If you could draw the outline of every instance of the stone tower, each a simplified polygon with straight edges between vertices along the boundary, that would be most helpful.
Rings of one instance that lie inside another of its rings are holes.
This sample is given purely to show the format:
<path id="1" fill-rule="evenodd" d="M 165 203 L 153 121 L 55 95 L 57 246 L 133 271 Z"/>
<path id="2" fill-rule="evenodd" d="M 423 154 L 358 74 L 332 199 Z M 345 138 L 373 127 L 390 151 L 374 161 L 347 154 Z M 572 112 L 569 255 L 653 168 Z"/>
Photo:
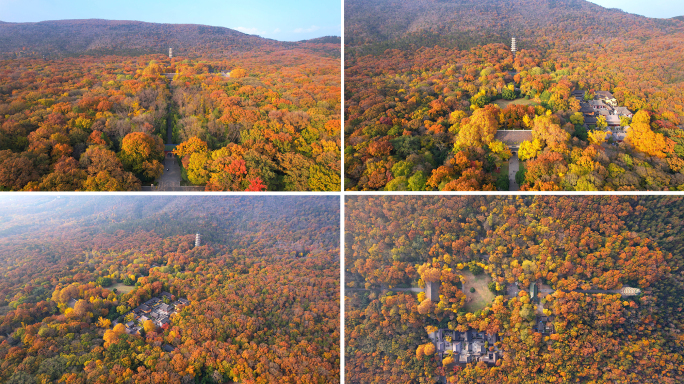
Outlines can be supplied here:
<path id="1" fill-rule="evenodd" d="M 199 247 L 201 244 L 201 236 L 198 232 L 196 235 L 195 243 L 195 247 Z"/>
<path id="2" fill-rule="evenodd" d="M 514 57 L 515 57 L 517 50 L 516 43 L 516 39 L 514 36 L 512 39 L 511 48 L 511 52 L 512 52 Z"/>
<path id="3" fill-rule="evenodd" d="M 172 48 L 169 48 L 169 58 L 172 58 L 173 57 Z"/>

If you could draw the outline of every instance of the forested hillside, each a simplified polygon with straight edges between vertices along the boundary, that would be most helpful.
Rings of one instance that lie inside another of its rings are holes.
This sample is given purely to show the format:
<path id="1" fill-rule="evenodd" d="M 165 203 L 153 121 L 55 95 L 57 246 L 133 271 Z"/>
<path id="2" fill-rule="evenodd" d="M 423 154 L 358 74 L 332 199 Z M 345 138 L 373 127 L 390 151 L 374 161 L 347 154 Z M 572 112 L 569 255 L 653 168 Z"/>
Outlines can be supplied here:
<path id="1" fill-rule="evenodd" d="M 334 46 L 339 51 L 339 45 L 323 40 L 298 47 L 235 52 L 220 59 L 169 58 L 159 55 L 132 57 L 110 56 L 84 56 L 54 60 L 27 58 L 0 61 L 0 190 L 139 190 L 142 184 L 149 185 L 162 174 L 165 144 L 195 143 L 178 147 L 185 182 L 214 190 L 340 190 L 340 82 L 339 59 L 328 55 Z"/>
<path id="2" fill-rule="evenodd" d="M 346 380 L 351 383 L 432 383 L 440 375 L 450 383 L 550 383 L 557 382 L 616 383 L 678 383 L 684 381 L 684 300 L 684 237 L 680 230 L 684 212 L 684 203 L 680 197 L 537 196 L 521 197 L 356 196 L 347 198 L 345 212 L 345 292 Z M 433 338 L 438 329 L 448 332 L 481 332 L 497 341 L 484 346 L 487 352 L 501 354 L 495 362 L 461 361 L 458 352 L 442 352 Z M 439 287 L 438 297 L 430 299 L 423 289 L 430 283 Z M 631 296 L 620 290 L 628 286 L 639 293 Z"/>
<path id="3" fill-rule="evenodd" d="M 36 57 L 58 58 L 66 56 L 95 55 L 119 55 L 162 54 L 167 52 L 170 46 L 176 54 L 188 57 L 224 57 L 228 54 L 255 49 L 280 49 L 300 46 L 308 42 L 281 42 L 247 34 L 227 28 L 193 24 L 163 24 L 121 20 L 85 19 L 87 20 L 58 20 L 33 23 L 12 23 L 0 22 L 0 58 L 11 58 L 31 56 Z M 340 38 L 328 38 L 326 43 L 340 43 Z M 330 49 L 329 54 L 339 57 L 339 50 Z M 310 42 L 315 42 L 321 39 L 314 39 Z"/>
<path id="4" fill-rule="evenodd" d="M 423 0 L 408 2 L 393 0 L 375 0 L 371 2 L 362 0 L 345 1 L 345 43 L 350 46 L 351 52 L 368 49 L 360 49 L 365 45 L 378 49 L 382 47 L 393 48 L 404 45 L 410 45 L 430 47 L 437 44 L 443 47 L 466 49 L 478 45 L 509 42 L 511 36 L 518 36 L 523 44 L 534 44 L 535 48 L 560 44 L 576 44 L 580 40 L 589 40 L 608 37 L 615 38 L 623 37 L 625 33 L 635 28 L 654 29 L 664 32 L 673 30 L 678 25 L 676 20 L 653 19 L 626 13 L 618 9 L 607 9 L 585 0 L 491 0 L 484 2 L 465 0 L 445 0 L 437 1 Z"/>
<path id="5" fill-rule="evenodd" d="M 582 0 L 531 0 L 483 2 L 461 0 L 432 2 L 356 1 L 346 2 L 345 117 L 345 185 L 352 190 L 509 190 L 508 166 L 511 143 L 500 140 L 497 132 L 505 130 L 527 130 L 525 151 L 517 152 L 522 163 L 517 180 L 522 190 L 670 190 L 684 187 L 684 150 L 681 129 L 684 117 L 684 68 L 680 59 L 684 42 L 684 21 L 651 19 L 597 6 Z M 582 90 L 589 101 L 600 91 L 611 91 L 618 105 L 630 110 L 630 118 L 606 129 L 605 121 L 586 122 L 575 115 L 583 109 L 571 93 Z M 517 38 L 518 54 L 514 57 L 510 51 L 511 38 Z"/>
<path id="6" fill-rule="evenodd" d="M 89 382 L 314 383 L 339 381 L 339 201 L 337 197 L 154 197 L 126 196 L 94 197 L 20 196 L 0 199 L 0 381 L 9 383 L 44 382 L 84 383 Z M 164 291 L 190 301 L 165 327 L 147 327 L 138 334 L 122 332 L 123 315 Z M 195 248 L 195 232 L 202 235 L 202 244 Z"/>

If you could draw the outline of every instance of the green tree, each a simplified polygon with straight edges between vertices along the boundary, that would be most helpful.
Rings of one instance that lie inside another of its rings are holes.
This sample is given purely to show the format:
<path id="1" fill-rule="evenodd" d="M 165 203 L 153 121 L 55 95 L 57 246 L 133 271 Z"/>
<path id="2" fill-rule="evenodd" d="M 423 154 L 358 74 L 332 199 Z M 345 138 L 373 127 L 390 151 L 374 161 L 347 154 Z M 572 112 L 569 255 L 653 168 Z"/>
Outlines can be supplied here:
<path id="1" fill-rule="evenodd" d="M 583 125 L 584 123 L 584 115 L 580 112 L 575 112 L 574 114 L 570 116 L 570 121 L 575 125 Z"/>
<path id="2" fill-rule="evenodd" d="M 502 97 L 507 100 L 514 100 L 516 96 L 515 91 L 507 88 L 502 91 Z"/>
<path id="3" fill-rule="evenodd" d="M 422 171 L 418 171 L 412 176 L 408 180 L 408 186 L 409 190 L 414 191 L 424 191 L 427 179 L 427 177 Z"/>
<path id="4" fill-rule="evenodd" d="M 519 185 L 521 185 L 525 183 L 525 175 L 526 171 L 525 167 L 521 164 L 519 169 L 515 176 L 516 183 Z"/>
<path id="5" fill-rule="evenodd" d="M 468 267 L 471 273 L 473 273 L 473 275 L 479 275 L 483 273 L 484 271 L 484 269 L 480 266 L 474 263 L 470 263 Z"/>

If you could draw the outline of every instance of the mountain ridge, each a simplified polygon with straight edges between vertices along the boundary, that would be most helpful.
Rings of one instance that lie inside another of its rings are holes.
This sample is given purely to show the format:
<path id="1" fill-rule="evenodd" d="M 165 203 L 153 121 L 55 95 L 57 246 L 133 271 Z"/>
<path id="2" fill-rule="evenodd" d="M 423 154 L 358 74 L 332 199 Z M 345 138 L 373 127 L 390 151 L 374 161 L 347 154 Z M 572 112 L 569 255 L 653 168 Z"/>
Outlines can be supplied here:
<path id="1" fill-rule="evenodd" d="M 388 48 L 431 47 L 436 45 L 466 49 L 479 45 L 510 42 L 510 37 L 518 37 L 518 42 L 550 40 L 552 36 L 561 32 L 572 39 L 588 39 L 596 36 L 614 38 L 620 38 L 636 28 L 647 27 L 665 32 L 675 30 L 682 31 L 682 25 L 671 19 L 654 19 L 632 14 L 613 8 L 606 8 L 584 0 L 492 0 L 485 3 L 473 0 L 419 0 L 411 2 L 404 2 L 397 0 L 375 0 L 371 3 L 364 0 L 347 0 L 345 4 L 345 43 L 347 47 L 378 46 L 377 52 Z"/>
<path id="2" fill-rule="evenodd" d="M 228 52 L 249 50 L 258 47 L 286 48 L 308 43 L 331 43 L 323 37 L 295 42 L 283 42 L 247 34 L 230 28 L 197 24 L 184 24 L 154 23 L 130 20 L 84 19 L 70 19 L 68 20 L 50 20 L 38 22 L 17 23 L 0 21 L 0 55 L 9 56 L 44 55 L 69 56 L 80 54 L 136 54 L 166 53 L 171 47 L 177 55 L 200 55 L 203 51 Z"/>

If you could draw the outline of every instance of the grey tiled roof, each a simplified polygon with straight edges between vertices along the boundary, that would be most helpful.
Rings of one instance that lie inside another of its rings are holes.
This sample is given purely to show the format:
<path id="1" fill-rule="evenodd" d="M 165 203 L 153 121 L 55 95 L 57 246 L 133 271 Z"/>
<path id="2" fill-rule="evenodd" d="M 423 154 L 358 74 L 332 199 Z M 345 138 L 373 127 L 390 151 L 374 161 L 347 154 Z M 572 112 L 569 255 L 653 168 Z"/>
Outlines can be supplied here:
<path id="1" fill-rule="evenodd" d="M 510 147 L 511 146 L 518 146 L 524 141 L 529 141 L 533 140 L 532 131 L 530 130 L 498 130 L 495 136 L 495 139 L 501 141 Z"/>

